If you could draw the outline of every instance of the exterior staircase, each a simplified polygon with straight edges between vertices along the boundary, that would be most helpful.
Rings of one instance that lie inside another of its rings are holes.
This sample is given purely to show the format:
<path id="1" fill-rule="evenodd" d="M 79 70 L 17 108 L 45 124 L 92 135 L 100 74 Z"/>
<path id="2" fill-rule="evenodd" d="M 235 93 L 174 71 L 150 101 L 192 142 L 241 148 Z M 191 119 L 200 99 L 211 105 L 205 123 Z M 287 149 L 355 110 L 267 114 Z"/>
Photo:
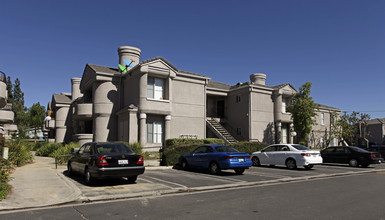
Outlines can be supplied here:
<path id="1" fill-rule="evenodd" d="M 206 124 L 209 129 L 216 135 L 220 138 L 224 140 L 226 144 L 230 144 L 238 142 L 221 124 L 212 118 L 209 118 L 209 116 L 206 120 Z"/>

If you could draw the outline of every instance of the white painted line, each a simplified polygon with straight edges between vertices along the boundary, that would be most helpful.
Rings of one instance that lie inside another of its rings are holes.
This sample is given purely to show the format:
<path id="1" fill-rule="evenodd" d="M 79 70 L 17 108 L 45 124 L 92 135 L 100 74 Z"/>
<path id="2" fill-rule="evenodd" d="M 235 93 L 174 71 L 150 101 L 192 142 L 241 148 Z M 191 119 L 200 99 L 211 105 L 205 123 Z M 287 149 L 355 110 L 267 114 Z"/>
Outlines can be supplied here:
<path id="1" fill-rule="evenodd" d="M 167 181 L 153 177 L 146 176 L 148 177 L 146 178 L 154 179 L 154 180 L 170 184 L 182 187 L 182 188 L 186 189 L 189 187 L 176 183 Z"/>

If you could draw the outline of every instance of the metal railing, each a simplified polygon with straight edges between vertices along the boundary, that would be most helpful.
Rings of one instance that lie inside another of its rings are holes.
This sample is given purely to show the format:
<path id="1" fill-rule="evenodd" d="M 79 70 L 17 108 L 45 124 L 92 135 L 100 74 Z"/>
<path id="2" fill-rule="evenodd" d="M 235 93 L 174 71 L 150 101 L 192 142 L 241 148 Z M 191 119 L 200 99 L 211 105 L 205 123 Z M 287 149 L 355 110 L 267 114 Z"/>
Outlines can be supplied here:
<path id="1" fill-rule="evenodd" d="M 71 155 L 72 154 L 68 154 L 66 155 L 61 155 L 55 156 L 55 168 L 57 169 L 58 162 L 58 158 L 64 157 L 62 158 L 66 157 L 70 157 Z"/>

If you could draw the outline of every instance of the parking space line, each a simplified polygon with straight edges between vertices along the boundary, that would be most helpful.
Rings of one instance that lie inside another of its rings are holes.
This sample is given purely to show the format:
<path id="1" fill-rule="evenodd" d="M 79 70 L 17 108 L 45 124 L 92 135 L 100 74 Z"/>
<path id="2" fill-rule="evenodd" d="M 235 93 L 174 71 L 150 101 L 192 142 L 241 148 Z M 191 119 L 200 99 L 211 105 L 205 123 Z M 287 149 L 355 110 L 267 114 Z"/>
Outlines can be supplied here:
<path id="1" fill-rule="evenodd" d="M 218 179 L 223 181 L 230 182 L 246 182 L 246 181 L 230 178 L 221 176 L 208 174 L 200 173 L 196 173 L 184 171 L 175 171 L 178 172 L 178 175 L 181 174 L 185 176 L 192 176 L 200 178 L 204 177 L 210 179 L 218 180 Z"/>
<path id="2" fill-rule="evenodd" d="M 182 188 L 187 189 L 188 187 L 177 183 L 171 182 L 164 180 L 153 177 L 146 176 L 148 177 L 146 178 L 148 178 L 158 181 L 174 185 L 179 186 Z"/>
<path id="3" fill-rule="evenodd" d="M 276 175 L 272 174 L 274 175 L 262 173 L 256 172 L 248 172 L 247 175 L 263 176 L 267 177 L 278 178 L 287 178 L 291 176 Z"/>
<path id="4" fill-rule="evenodd" d="M 155 182 L 148 180 L 144 178 L 140 177 L 139 179 L 144 181 L 150 183 L 154 184 Z"/>

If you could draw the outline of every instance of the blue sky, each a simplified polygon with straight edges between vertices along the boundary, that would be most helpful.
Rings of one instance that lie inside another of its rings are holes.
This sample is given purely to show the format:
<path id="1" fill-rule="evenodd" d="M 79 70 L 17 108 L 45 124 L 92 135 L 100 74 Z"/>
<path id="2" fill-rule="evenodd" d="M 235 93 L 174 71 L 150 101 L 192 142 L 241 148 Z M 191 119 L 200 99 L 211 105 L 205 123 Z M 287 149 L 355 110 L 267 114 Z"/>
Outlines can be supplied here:
<path id="1" fill-rule="evenodd" d="M 122 46 L 135 46 L 142 50 L 141 60 L 162 56 L 179 69 L 209 76 L 213 80 L 233 85 L 239 82 L 249 81 L 249 75 L 253 73 L 267 73 L 266 83 L 269 87 L 289 82 L 297 89 L 307 81 L 313 83 L 311 96 L 318 103 L 339 108 L 345 111 L 357 111 L 370 114 L 374 118 L 385 118 L 384 90 L 385 72 L 385 1 L 379 0 L 362 1 L 350 0 L 266 0 L 244 1 L 167 1 L 120 1 L 116 0 L 106 1 L 47 1 L 31 1 L 1 0 L 0 70 L 11 76 L 12 81 L 19 77 L 27 108 L 38 102 L 45 107 L 51 99 L 53 93 L 71 92 L 70 77 L 81 77 L 87 63 L 115 67 L 118 63 L 117 47 Z"/>

